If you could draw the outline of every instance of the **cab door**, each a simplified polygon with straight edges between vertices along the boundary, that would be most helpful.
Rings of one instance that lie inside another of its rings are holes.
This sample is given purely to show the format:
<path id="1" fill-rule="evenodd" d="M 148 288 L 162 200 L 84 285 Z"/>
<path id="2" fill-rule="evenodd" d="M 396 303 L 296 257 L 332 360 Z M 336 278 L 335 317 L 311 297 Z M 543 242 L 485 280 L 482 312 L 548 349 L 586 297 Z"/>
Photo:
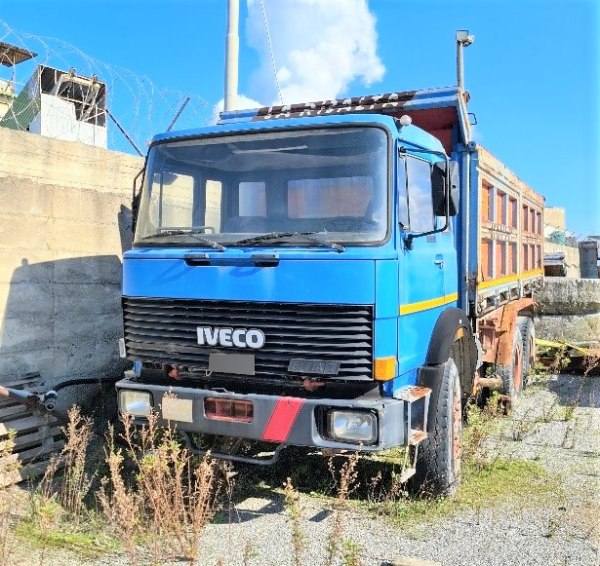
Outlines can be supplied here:
<path id="1" fill-rule="evenodd" d="M 419 154 L 407 152 L 398 154 L 397 168 L 398 236 L 399 270 L 399 314 L 398 331 L 399 375 L 405 378 L 400 382 L 413 383 L 416 379 L 416 369 L 424 362 L 432 330 L 445 302 L 444 284 L 446 264 L 447 238 L 440 233 L 419 236 L 438 228 L 438 219 L 434 216 L 431 180 L 432 163 Z"/>

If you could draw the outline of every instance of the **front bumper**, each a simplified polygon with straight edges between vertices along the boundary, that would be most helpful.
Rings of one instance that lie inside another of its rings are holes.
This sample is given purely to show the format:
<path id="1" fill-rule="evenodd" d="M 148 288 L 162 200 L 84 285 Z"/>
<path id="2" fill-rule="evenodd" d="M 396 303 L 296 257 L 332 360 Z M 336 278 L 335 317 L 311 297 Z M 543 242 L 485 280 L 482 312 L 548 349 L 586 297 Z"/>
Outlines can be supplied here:
<path id="1" fill-rule="evenodd" d="M 257 394 L 243 394 L 186 387 L 156 385 L 136 381 L 130 378 L 126 378 L 116 383 L 117 390 L 145 391 L 151 393 L 153 411 L 158 417 L 160 426 L 175 425 L 179 431 L 201 433 L 283 444 L 323 448 L 368 451 L 374 452 L 406 444 L 409 429 L 404 425 L 407 414 L 405 401 L 378 397 L 353 399 L 298 397 Z M 374 413 L 377 418 L 377 438 L 374 444 L 364 445 L 337 441 L 329 438 L 326 428 L 325 413 L 332 408 L 366 411 Z M 216 398 L 231 401 L 251 401 L 253 405 L 253 417 L 251 423 L 208 418 L 205 412 L 205 397 Z M 170 414 L 170 420 L 164 419 L 163 398 L 167 393 L 181 400 L 190 400 L 192 409 L 179 421 Z"/>

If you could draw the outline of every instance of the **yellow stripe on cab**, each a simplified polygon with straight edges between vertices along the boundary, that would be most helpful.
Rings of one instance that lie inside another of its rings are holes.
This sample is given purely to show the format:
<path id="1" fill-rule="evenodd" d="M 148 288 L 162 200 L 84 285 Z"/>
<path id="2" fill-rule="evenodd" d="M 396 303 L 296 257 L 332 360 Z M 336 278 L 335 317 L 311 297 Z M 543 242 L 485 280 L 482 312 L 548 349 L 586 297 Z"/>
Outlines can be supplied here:
<path id="1" fill-rule="evenodd" d="M 399 306 L 399 314 L 402 315 L 412 314 L 418 312 L 435 308 L 457 301 L 458 297 L 458 293 L 452 293 L 444 296 L 408 304 Z"/>

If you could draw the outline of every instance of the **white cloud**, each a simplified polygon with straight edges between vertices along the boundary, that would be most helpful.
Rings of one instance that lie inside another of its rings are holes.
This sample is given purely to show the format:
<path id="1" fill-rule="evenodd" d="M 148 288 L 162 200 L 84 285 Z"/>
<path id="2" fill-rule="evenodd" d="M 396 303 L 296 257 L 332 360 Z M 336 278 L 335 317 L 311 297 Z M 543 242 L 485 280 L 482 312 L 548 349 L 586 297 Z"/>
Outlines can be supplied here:
<path id="1" fill-rule="evenodd" d="M 374 15 L 368 10 L 367 0 L 263 0 L 268 20 L 275 63 L 283 102 L 287 104 L 298 102 L 334 98 L 344 94 L 351 82 L 358 80 L 367 86 L 382 79 L 386 70 L 377 54 L 377 37 Z M 259 66 L 250 79 L 249 94 L 269 103 L 279 104 L 280 100 L 274 77 L 273 67 L 260 0 L 247 0 L 249 14 L 246 23 L 248 42 L 259 54 Z"/>
<path id="2" fill-rule="evenodd" d="M 266 105 L 242 94 L 237 94 L 237 109 L 247 109 L 260 108 Z M 219 118 L 219 113 L 223 111 L 224 105 L 224 99 L 222 98 L 214 105 L 211 123 L 216 124 Z"/>

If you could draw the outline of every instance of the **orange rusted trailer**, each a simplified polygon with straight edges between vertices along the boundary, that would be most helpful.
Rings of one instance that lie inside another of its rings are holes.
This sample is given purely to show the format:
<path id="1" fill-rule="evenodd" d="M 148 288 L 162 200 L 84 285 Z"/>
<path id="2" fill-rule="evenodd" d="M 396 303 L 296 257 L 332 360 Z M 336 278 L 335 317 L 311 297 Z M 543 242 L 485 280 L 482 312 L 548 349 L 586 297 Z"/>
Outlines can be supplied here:
<path id="1" fill-rule="evenodd" d="M 535 340 L 533 320 L 534 292 L 540 288 L 543 280 L 543 248 L 544 198 L 520 179 L 514 173 L 482 147 L 478 147 L 475 161 L 477 185 L 477 228 L 476 272 L 471 275 L 470 287 L 477 332 L 482 347 L 483 375 L 491 366 L 498 379 L 498 385 L 510 396 L 521 390 L 535 354 Z M 479 380 L 479 384 L 491 382 Z"/>

